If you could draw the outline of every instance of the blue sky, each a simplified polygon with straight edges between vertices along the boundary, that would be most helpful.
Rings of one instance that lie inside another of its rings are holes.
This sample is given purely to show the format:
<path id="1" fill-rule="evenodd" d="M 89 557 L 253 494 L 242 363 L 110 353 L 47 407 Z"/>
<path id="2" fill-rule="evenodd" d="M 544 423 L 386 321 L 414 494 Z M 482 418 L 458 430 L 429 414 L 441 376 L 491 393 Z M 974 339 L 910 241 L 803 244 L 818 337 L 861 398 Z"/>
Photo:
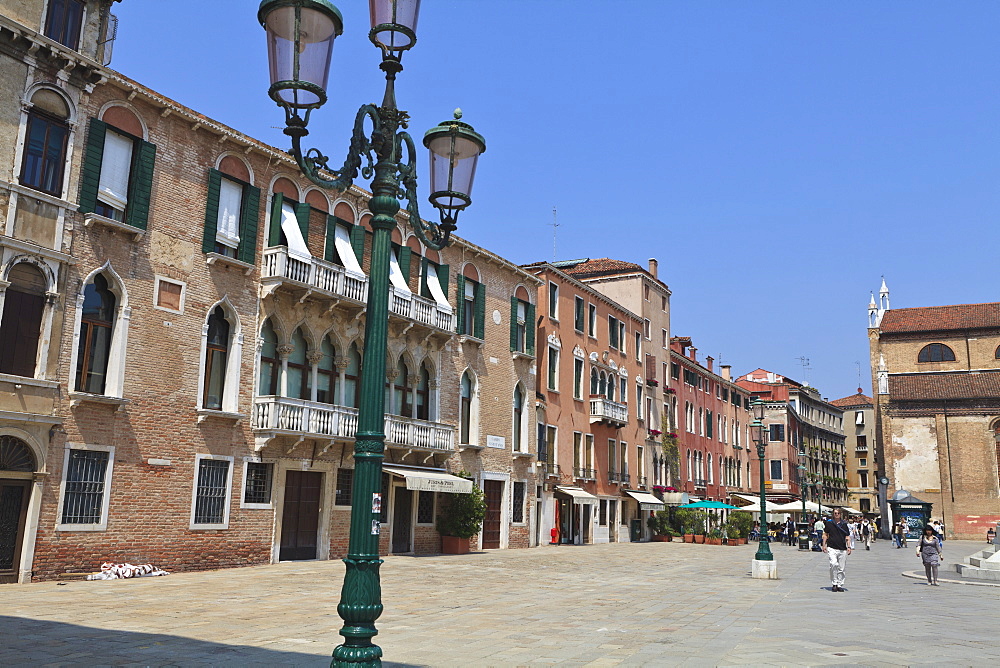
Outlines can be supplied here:
<path id="1" fill-rule="evenodd" d="M 742 373 L 761 366 L 810 383 L 831 399 L 854 393 L 862 364 L 862 387 L 871 394 L 865 312 L 869 296 L 885 274 L 895 307 L 999 301 L 994 256 L 1000 212 L 1000 59 L 997 54 L 1000 2 L 774 2 L 526 0 L 423 0 L 415 49 L 406 54 L 396 89 L 400 107 L 411 112 L 411 133 L 417 138 L 460 106 L 489 146 L 480 162 L 471 208 L 461 215 L 459 235 L 519 263 L 553 258 L 552 208 L 558 208 L 558 258 L 610 257 L 639 262 L 658 257 L 661 277 L 672 289 L 672 334 L 692 336 L 701 356 L 712 354 Z M 285 147 L 280 110 L 268 99 L 264 33 L 256 21 L 257 2 L 175 0 L 169 3 L 127 0 L 113 7 L 120 20 L 112 67 L 188 106 L 260 139 Z M 339 165 L 357 106 L 382 99 L 378 52 L 368 41 L 367 1 L 339 2 L 346 29 L 335 45 L 328 104 L 312 116 L 310 140 Z M 803 373 L 798 357 L 810 358 L 812 369 Z M 424 181 L 423 214 L 431 215 Z"/>

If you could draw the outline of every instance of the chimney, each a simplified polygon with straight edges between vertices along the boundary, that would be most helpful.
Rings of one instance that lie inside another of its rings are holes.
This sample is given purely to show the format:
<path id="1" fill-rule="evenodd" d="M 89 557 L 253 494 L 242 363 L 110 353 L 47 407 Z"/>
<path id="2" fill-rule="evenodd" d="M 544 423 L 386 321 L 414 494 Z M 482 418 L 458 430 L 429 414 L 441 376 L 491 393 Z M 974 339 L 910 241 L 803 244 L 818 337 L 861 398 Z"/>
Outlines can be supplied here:
<path id="1" fill-rule="evenodd" d="M 707 369 L 709 372 L 713 372 L 713 368 L 714 358 L 710 356 L 709 355 L 706 359 L 706 365 Z"/>
<path id="2" fill-rule="evenodd" d="M 693 361 L 697 361 L 696 352 L 697 352 L 697 348 L 693 346 L 690 346 L 688 353 L 688 357 Z"/>
<path id="3" fill-rule="evenodd" d="M 653 278 L 658 278 L 658 263 L 657 259 L 653 258 L 649 258 L 648 263 L 648 270 Z"/>
<path id="4" fill-rule="evenodd" d="M 721 374 L 724 380 L 731 381 L 731 365 L 725 364 L 720 366 Z"/>

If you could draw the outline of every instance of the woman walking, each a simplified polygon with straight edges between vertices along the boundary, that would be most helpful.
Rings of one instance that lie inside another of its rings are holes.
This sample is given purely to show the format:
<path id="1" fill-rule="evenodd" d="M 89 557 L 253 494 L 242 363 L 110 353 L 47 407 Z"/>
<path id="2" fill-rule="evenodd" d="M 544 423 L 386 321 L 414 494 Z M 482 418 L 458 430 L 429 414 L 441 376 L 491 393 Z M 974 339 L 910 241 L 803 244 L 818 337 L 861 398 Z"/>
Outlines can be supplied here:
<path id="1" fill-rule="evenodd" d="M 928 585 L 938 586 L 938 572 L 942 551 L 941 546 L 934 529 L 932 525 L 926 525 L 920 538 L 916 554 L 922 559 L 925 569 Z"/>

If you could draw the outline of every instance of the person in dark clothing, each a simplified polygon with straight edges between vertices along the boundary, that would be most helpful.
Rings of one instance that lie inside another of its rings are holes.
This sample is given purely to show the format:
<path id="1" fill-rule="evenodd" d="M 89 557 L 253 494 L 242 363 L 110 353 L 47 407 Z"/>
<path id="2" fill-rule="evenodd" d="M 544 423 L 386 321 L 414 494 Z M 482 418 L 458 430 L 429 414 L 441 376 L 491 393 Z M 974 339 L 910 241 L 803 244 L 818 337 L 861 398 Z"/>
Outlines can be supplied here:
<path id="1" fill-rule="evenodd" d="M 825 523 L 825 527 L 823 535 L 823 551 L 828 554 L 830 562 L 830 570 L 833 592 L 842 592 L 846 591 L 843 586 L 845 579 L 846 558 L 850 555 L 853 547 L 853 541 L 850 529 L 844 520 L 841 509 L 837 508 L 833 510 L 833 518 Z"/>

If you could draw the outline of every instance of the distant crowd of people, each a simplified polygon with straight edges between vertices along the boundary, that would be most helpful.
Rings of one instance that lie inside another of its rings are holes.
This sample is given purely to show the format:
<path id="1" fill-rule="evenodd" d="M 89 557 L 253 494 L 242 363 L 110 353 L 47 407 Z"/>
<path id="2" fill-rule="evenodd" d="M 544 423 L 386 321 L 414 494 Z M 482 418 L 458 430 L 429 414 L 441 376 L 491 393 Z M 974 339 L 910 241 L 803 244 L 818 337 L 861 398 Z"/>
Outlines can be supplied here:
<path id="1" fill-rule="evenodd" d="M 834 508 L 830 515 L 810 517 L 804 528 L 789 518 L 783 523 L 777 522 L 768 523 L 765 528 L 768 540 L 792 545 L 807 532 L 812 551 L 826 552 L 830 560 L 831 592 L 844 592 L 846 559 L 857 546 L 864 545 L 866 550 L 870 550 L 881 531 L 881 518 L 856 517 L 846 519 L 841 508 Z M 928 585 L 938 586 L 938 571 L 941 561 L 945 536 L 945 526 L 940 521 L 935 520 L 924 526 L 918 541 L 916 553 L 924 565 Z M 907 547 L 907 537 L 910 527 L 905 518 L 900 518 L 890 529 L 895 547 L 901 549 Z M 755 524 L 749 538 L 760 541 L 762 528 L 759 521 Z"/>

